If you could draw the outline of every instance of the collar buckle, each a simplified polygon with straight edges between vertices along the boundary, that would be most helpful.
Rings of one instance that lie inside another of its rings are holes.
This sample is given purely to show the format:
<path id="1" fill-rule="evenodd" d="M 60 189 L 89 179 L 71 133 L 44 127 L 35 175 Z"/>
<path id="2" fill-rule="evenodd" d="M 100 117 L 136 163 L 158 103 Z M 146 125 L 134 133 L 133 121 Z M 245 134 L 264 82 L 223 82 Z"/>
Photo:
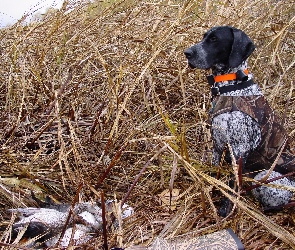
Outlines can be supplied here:
<path id="1" fill-rule="evenodd" d="M 219 96 L 220 94 L 219 87 L 213 86 L 215 87 L 211 87 L 211 92 L 212 96 Z"/>
<path id="2" fill-rule="evenodd" d="M 209 85 L 213 86 L 215 82 L 214 76 L 212 74 L 207 76 L 207 80 L 209 84 Z"/>
<path id="3" fill-rule="evenodd" d="M 236 76 L 237 80 L 244 82 L 248 80 L 248 70 L 242 71 L 243 70 L 239 70 L 236 72 Z"/>

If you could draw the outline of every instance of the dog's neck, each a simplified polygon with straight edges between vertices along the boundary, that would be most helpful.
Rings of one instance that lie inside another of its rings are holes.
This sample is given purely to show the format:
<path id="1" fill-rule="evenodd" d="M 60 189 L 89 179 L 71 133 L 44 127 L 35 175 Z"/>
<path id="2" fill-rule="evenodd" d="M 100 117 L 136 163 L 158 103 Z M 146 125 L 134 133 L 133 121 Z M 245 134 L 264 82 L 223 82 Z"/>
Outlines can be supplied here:
<path id="1" fill-rule="evenodd" d="M 235 73 L 239 70 L 245 71 L 243 70 L 247 69 L 247 61 L 245 61 L 243 62 L 235 68 L 229 68 L 228 66 L 222 65 L 215 65 L 212 69 L 212 73 L 214 76 L 227 74 L 231 73 Z"/>
<path id="2" fill-rule="evenodd" d="M 226 93 L 225 93 L 221 95 L 228 96 L 242 96 L 259 95 L 263 95 L 257 84 L 253 84 L 253 85 L 247 88 Z M 247 69 L 247 61 L 243 61 L 238 67 L 234 68 L 229 68 L 219 67 L 217 66 L 212 69 L 212 72 L 214 76 L 222 75 L 226 74 L 235 73 L 239 70 L 243 71 Z M 235 80 L 230 80 L 226 81 L 222 81 L 214 84 L 217 87 L 229 86 L 232 85 L 239 84 L 243 81 Z M 248 80 L 252 80 L 253 78 L 253 74 L 249 73 L 248 76 Z"/>

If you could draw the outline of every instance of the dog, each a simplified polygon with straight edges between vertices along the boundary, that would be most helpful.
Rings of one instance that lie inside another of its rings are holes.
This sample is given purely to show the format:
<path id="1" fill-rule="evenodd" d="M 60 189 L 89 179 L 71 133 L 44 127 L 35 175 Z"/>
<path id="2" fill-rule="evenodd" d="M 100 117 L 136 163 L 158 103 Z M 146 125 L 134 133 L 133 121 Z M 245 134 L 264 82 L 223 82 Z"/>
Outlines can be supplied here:
<path id="1" fill-rule="evenodd" d="M 288 136 L 279 118 L 271 108 L 258 85 L 254 82 L 253 75 L 249 71 L 247 67 L 247 60 L 254 50 L 255 46 L 252 40 L 242 31 L 236 28 L 229 26 L 214 27 L 204 34 L 202 41 L 185 50 L 184 53 L 186 57 L 190 68 L 207 69 L 211 69 L 212 75 L 207 77 L 208 81 L 211 86 L 212 108 L 210 111 L 210 119 L 211 131 L 213 142 L 213 157 L 212 164 L 218 166 L 225 148 L 230 144 L 236 163 L 241 157 L 242 163 L 243 173 L 248 174 L 266 169 L 270 169 L 273 163 L 277 160 L 274 171 L 276 177 L 295 171 L 295 158 L 289 147 Z M 288 203 L 293 194 L 289 190 L 273 189 L 264 186 L 263 189 L 257 188 L 254 194 L 264 207 L 272 207 L 284 205 Z M 285 185 L 294 185 L 288 178 L 283 178 L 278 181 Z M 226 207 L 221 213 L 222 216 L 226 216 L 229 212 Z"/>

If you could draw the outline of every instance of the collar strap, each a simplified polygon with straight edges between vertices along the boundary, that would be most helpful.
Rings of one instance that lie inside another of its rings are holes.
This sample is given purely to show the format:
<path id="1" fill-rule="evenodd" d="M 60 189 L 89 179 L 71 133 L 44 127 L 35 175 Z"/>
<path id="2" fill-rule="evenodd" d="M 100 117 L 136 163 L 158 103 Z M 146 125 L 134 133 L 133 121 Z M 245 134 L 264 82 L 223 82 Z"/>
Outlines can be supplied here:
<path id="1" fill-rule="evenodd" d="M 214 85 L 214 83 L 225 81 L 239 80 L 243 82 L 248 80 L 248 76 L 249 72 L 248 69 L 243 70 L 245 71 L 239 70 L 235 73 L 233 73 L 222 75 L 216 75 L 218 76 L 211 75 L 207 76 L 208 83 L 211 85 Z"/>
<path id="2" fill-rule="evenodd" d="M 252 80 L 245 81 L 239 84 L 232 85 L 220 87 L 211 87 L 211 90 L 212 96 L 219 96 L 219 95 L 233 91 L 240 90 L 247 88 L 254 84 L 253 80 L 251 79 Z"/>
<path id="3" fill-rule="evenodd" d="M 222 75 L 218 75 L 214 77 L 214 81 L 216 82 L 229 81 L 239 79 L 237 80 L 242 80 L 244 79 L 240 79 L 238 78 L 242 78 L 247 77 L 247 76 L 249 73 L 248 69 L 243 70 L 245 71 L 240 70 L 235 73 L 233 73 Z"/>

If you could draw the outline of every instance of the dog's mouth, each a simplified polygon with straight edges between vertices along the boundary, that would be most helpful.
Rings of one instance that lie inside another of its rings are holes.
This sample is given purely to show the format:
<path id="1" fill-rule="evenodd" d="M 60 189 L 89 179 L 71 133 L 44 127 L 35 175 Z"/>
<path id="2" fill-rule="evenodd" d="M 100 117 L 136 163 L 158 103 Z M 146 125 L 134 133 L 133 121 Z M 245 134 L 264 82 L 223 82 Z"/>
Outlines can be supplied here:
<path id="1" fill-rule="evenodd" d="M 195 65 L 188 61 L 188 65 L 191 69 L 195 69 L 197 67 Z"/>
<path id="2" fill-rule="evenodd" d="M 206 68 L 198 67 L 198 65 L 196 65 L 188 61 L 188 64 L 189 68 L 194 69 L 199 68 L 197 69 L 208 70 L 211 68 Z"/>

